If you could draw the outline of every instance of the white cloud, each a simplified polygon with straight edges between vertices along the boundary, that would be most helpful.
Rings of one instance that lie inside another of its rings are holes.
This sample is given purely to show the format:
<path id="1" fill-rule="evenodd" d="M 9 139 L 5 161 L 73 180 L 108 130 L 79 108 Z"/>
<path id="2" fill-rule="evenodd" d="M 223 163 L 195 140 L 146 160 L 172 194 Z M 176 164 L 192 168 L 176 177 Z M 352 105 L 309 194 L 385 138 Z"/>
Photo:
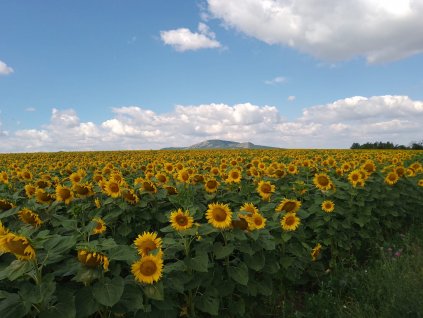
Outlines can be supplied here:
<path id="1" fill-rule="evenodd" d="M 208 15 L 223 21 L 225 27 L 233 28 L 247 35 L 269 44 L 277 44 L 291 47 L 314 56 L 323 60 L 332 61 L 347 60 L 357 56 L 364 56 L 369 63 L 392 61 L 423 52 L 423 32 L 418 31 L 423 29 L 423 0 L 327 0 L 320 1 L 298 0 L 208 0 Z"/>
<path id="2" fill-rule="evenodd" d="M 369 141 L 388 141 L 406 145 L 413 140 L 422 140 L 423 112 L 423 101 L 415 101 L 406 96 L 387 96 L 366 97 L 354 96 L 323 105 L 312 106 L 304 109 L 301 116 L 295 119 L 289 120 L 274 106 L 260 106 L 249 103 L 231 105 L 223 104 L 178 105 L 170 112 L 161 114 L 137 106 L 117 107 L 112 109 L 113 116 L 101 123 L 81 122 L 75 110 L 69 109 L 62 110 L 53 109 L 49 123 L 39 128 L 23 129 L 12 132 L 2 131 L 0 123 L 0 152 L 50 151 L 65 150 L 153 149 L 171 146 L 186 146 L 209 139 L 222 139 L 291 148 L 347 148 L 354 142 L 363 143 Z"/>
<path id="3" fill-rule="evenodd" d="M 0 75 L 8 75 L 14 72 L 13 68 L 12 68 L 9 66 L 4 62 L 0 60 Z"/>
<path id="4" fill-rule="evenodd" d="M 288 96 L 287 100 L 290 102 L 295 101 L 296 100 L 296 96 L 290 95 L 292 96 Z"/>
<path id="5" fill-rule="evenodd" d="M 282 84 L 286 82 L 288 80 L 284 77 L 282 76 L 278 76 L 270 80 L 266 80 L 264 83 L 268 85 L 273 85 Z"/>
<path id="6" fill-rule="evenodd" d="M 220 48 L 221 45 L 216 39 L 215 33 L 212 32 L 207 25 L 203 23 L 199 23 L 198 28 L 198 32 L 192 32 L 186 28 L 181 28 L 173 30 L 161 31 L 160 34 L 162 41 L 166 44 L 172 46 L 176 50 L 182 52 L 190 50 L 196 50 L 208 48 Z"/>
<path id="7" fill-rule="evenodd" d="M 27 112 L 35 112 L 36 110 L 36 108 L 32 107 L 28 107 L 24 110 Z"/>

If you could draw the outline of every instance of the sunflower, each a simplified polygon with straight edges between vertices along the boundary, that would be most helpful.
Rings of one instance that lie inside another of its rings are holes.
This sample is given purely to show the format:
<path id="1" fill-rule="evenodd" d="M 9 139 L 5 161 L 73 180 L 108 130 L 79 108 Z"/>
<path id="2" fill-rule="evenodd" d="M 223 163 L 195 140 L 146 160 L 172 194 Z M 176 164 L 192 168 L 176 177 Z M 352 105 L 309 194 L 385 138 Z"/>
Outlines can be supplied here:
<path id="1" fill-rule="evenodd" d="M 37 188 L 34 185 L 30 184 L 26 184 L 24 187 L 26 195 L 28 198 L 32 198 L 35 194 Z"/>
<path id="2" fill-rule="evenodd" d="M 144 180 L 141 184 L 140 191 L 151 193 L 156 193 L 157 191 L 157 189 L 154 183 L 150 181 Z"/>
<path id="3" fill-rule="evenodd" d="M 36 227 L 40 226 L 43 223 L 38 214 L 34 212 L 27 208 L 23 208 L 25 209 L 20 210 L 18 214 L 21 221 L 27 224 L 29 224 Z"/>
<path id="4" fill-rule="evenodd" d="M 212 193 L 216 192 L 219 185 L 219 182 L 214 179 L 208 179 L 210 180 L 206 181 L 204 185 L 206 192 L 211 193 Z"/>
<path id="5" fill-rule="evenodd" d="M 144 232 L 141 236 L 141 233 L 134 241 L 134 243 L 137 249 L 139 254 L 142 256 L 147 256 L 152 251 L 159 249 L 160 252 L 162 244 L 162 240 L 159 236 L 158 238 L 156 232 Z"/>
<path id="6" fill-rule="evenodd" d="M 73 191 L 69 188 L 65 186 L 57 185 L 56 188 L 56 201 L 63 201 L 67 206 L 73 200 L 74 196 Z"/>
<path id="7" fill-rule="evenodd" d="M 109 260 L 107 256 L 101 253 L 96 252 L 92 252 L 84 249 L 79 249 L 78 252 L 77 257 L 79 262 L 80 262 L 86 266 L 92 268 L 98 267 L 102 265 L 104 270 L 107 271 L 109 266 Z"/>
<path id="8" fill-rule="evenodd" d="M 134 205 L 139 202 L 139 198 L 134 191 L 135 190 L 129 189 L 124 189 L 122 192 L 122 196 L 124 200 L 133 205 Z"/>
<path id="9" fill-rule="evenodd" d="M 113 198 L 117 198 L 121 196 L 121 190 L 120 185 L 119 183 L 115 181 L 110 180 L 107 182 L 105 182 L 105 185 L 104 190 L 107 195 Z"/>
<path id="10" fill-rule="evenodd" d="M 363 169 L 369 173 L 370 174 L 376 171 L 376 167 L 374 163 L 372 163 L 374 162 L 370 160 L 368 161 L 367 161 L 363 164 L 362 169 Z"/>
<path id="11" fill-rule="evenodd" d="M 276 208 L 275 211 L 279 212 L 284 211 L 288 213 L 295 213 L 300 209 L 301 205 L 301 201 L 299 201 L 297 200 L 284 198 L 281 202 Z"/>
<path id="12" fill-rule="evenodd" d="M 177 174 L 177 180 L 183 183 L 188 183 L 190 180 L 190 175 L 187 169 L 182 168 L 184 169 L 179 170 Z"/>
<path id="13" fill-rule="evenodd" d="M 387 184 L 392 186 L 393 185 L 398 182 L 399 178 L 399 177 L 396 172 L 392 171 L 385 177 L 384 182 Z"/>
<path id="14" fill-rule="evenodd" d="M 188 210 L 184 211 L 181 210 L 183 209 L 179 209 L 176 211 L 171 212 L 170 219 L 171 225 L 176 231 L 180 231 L 188 229 L 192 227 L 193 223 L 193 218 L 190 214 Z"/>
<path id="15" fill-rule="evenodd" d="M 248 217 L 244 216 L 243 218 L 240 214 L 239 219 L 235 220 L 232 220 L 231 223 L 232 228 L 236 228 L 241 230 L 245 230 L 249 228 L 249 224 L 247 220 Z"/>
<path id="16" fill-rule="evenodd" d="M 328 175 L 327 175 L 323 173 L 319 173 L 321 174 L 316 174 L 314 177 L 313 182 L 317 188 L 318 188 L 323 191 L 326 191 L 331 189 L 332 183 Z"/>
<path id="17" fill-rule="evenodd" d="M 323 211 L 327 213 L 330 213 L 334 211 L 335 205 L 333 201 L 329 200 L 326 200 L 322 202 L 321 206 Z"/>
<path id="18" fill-rule="evenodd" d="M 296 213 L 288 212 L 290 213 L 286 213 L 280 222 L 282 229 L 288 231 L 293 231 L 297 229 L 300 224 L 300 218 L 296 216 Z"/>
<path id="19" fill-rule="evenodd" d="M 92 222 L 94 222 L 95 226 L 92 231 L 93 236 L 94 235 L 97 234 L 101 234 L 105 232 L 107 228 L 106 227 L 104 220 L 100 218 L 97 217 L 92 219 Z"/>
<path id="20" fill-rule="evenodd" d="M 98 210 L 101 206 L 101 202 L 99 198 L 95 198 L 94 202 L 97 209 L 98 207 Z"/>
<path id="21" fill-rule="evenodd" d="M 257 213 L 256 213 L 247 219 L 247 221 L 249 226 L 247 227 L 251 230 L 255 230 L 262 229 L 265 227 L 266 223 L 267 220 L 261 214 Z"/>
<path id="22" fill-rule="evenodd" d="M 33 176 L 31 172 L 25 169 L 26 170 L 23 170 L 20 174 L 21 179 L 22 179 L 26 181 L 32 180 Z"/>
<path id="23" fill-rule="evenodd" d="M 4 199 L 0 199 L 0 211 L 4 211 L 14 208 L 15 206 L 14 204 Z"/>
<path id="24" fill-rule="evenodd" d="M 322 247 L 320 243 L 317 243 L 315 247 L 312 249 L 311 254 L 312 261 L 316 261 L 317 257 L 319 256 L 321 251 L 321 247 Z"/>
<path id="25" fill-rule="evenodd" d="M 1 173 L 0 171 L 0 182 L 5 183 L 3 184 L 7 184 L 9 183 L 8 179 L 8 175 L 6 171 L 2 171 Z"/>
<path id="26" fill-rule="evenodd" d="M 231 226 L 232 216 L 232 212 L 227 204 L 213 203 L 208 205 L 208 209 L 206 213 L 206 217 L 209 223 L 216 228 L 223 229 L 229 228 Z"/>
<path id="27" fill-rule="evenodd" d="M 241 215 L 252 216 L 254 214 L 259 213 L 259 211 L 257 207 L 256 207 L 251 203 L 245 203 L 241 206 L 240 210 L 241 212 L 245 212 L 247 214 L 240 214 L 241 217 Z"/>
<path id="28" fill-rule="evenodd" d="M 51 186 L 51 182 L 47 180 L 40 179 L 35 182 L 35 185 L 36 187 L 44 189 L 49 187 Z"/>
<path id="29" fill-rule="evenodd" d="M 26 237 L 17 235 L 11 232 L 9 232 L 0 236 L 0 251 L 3 252 L 13 253 L 17 259 L 22 260 L 31 260 L 35 259 L 36 254 L 34 249 L 31 245 L 29 241 Z"/>
<path id="30" fill-rule="evenodd" d="M 54 199 L 54 196 L 51 194 L 50 194 L 43 189 L 36 189 L 35 195 L 37 202 L 46 204 L 50 204 Z"/>
<path id="31" fill-rule="evenodd" d="M 4 227 L 1 221 L 0 222 L 0 237 L 7 234 L 9 232 L 7 228 Z M 1 246 L 0 248 L 0 253 L 1 251 Z"/>
<path id="32" fill-rule="evenodd" d="M 417 186 L 423 187 L 423 179 L 420 179 L 417 184 L 419 185 Z"/>
<path id="33" fill-rule="evenodd" d="M 349 181 L 353 187 L 356 187 L 359 182 L 363 180 L 362 175 L 360 170 L 354 170 L 349 173 L 348 178 Z"/>
<path id="34" fill-rule="evenodd" d="M 169 196 L 170 195 L 174 195 L 178 193 L 177 189 L 175 187 L 171 186 L 164 186 L 164 187 L 166 190 Z"/>
<path id="35" fill-rule="evenodd" d="M 241 181 L 242 174 L 241 173 L 238 169 L 233 169 L 228 172 L 228 177 L 225 181 L 228 183 L 240 183 Z"/>
<path id="36" fill-rule="evenodd" d="M 263 181 L 263 180 L 258 183 L 258 185 L 257 190 L 262 199 L 268 201 L 270 200 L 270 196 L 275 192 L 275 185 L 273 185 L 268 181 Z"/>
<path id="37" fill-rule="evenodd" d="M 162 276 L 163 265 L 163 261 L 161 257 L 156 256 L 152 255 L 142 256 L 142 258 L 131 265 L 131 271 L 137 281 L 141 283 L 152 284 L 158 281 Z"/>
<path id="38" fill-rule="evenodd" d="M 166 175 L 162 173 L 157 173 L 155 176 L 155 177 L 159 182 L 163 184 L 167 183 L 168 179 Z"/>
<path id="39" fill-rule="evenodd" d="M 78 183 L 82 181 L 82 176 L 77 172 L 72 173 L 69 177 L 70 181 L 71 179 L 72 184 Z"/>
<path id="40" fill-rule="evenodd" d="M 298 170 L 297 166 L 293 164 L 289 164 L 287 168 L 288 173 L 293 175 L 298 174 Z"/>
<path id="41" fill-rule="evenodd" d="M 94 193 L 92 187 L 92 185 L 88 183 L 82 184 L 78 183 L 74 183 L 76 184 L 73 184 L 72 189 L 76 194 L 77 197 L 81 198 L 85 198 L 93 195 Z"/>

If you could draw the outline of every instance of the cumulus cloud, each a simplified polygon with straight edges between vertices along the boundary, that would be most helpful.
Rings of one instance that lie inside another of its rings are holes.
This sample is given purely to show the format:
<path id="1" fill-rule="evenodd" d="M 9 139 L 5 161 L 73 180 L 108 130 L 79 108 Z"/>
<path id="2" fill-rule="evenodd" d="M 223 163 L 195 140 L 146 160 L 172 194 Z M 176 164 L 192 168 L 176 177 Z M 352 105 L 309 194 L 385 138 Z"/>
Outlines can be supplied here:
<path id="1" fill-rule="evenodd" d="M 8 75 L 14 72 L 13 68 L 12 68 L 9 66 L 4 62 L 0 60 L 0 75 Z"/>
<path id="2" fill-rule="evenodd" d="M 357 56 L 364 56 L 369 63 L 393 61 L 423 52 L 423 33 L 418 31 L 423 29 L 423 2 L 419 0 L 346 0 L 342 1 L 334 0 L 313 1 L 305 0 L 208 0 L 207 15 L 221 20 L 225 27 L 234 29 L 268 44 L 275 44 L 288 46 L 326 61 L 337 61 L 350 59 Z"/>
<path id="3" fill-rule="evenodd" d="M 277 107 L 265 105 L 261 106 L 248 103 L 230 105 L 224 104 L 178 105 L 170 112 L 161 114 L 138 106 L 117 107 L 112 109 L 113 117 L 97 124 L 90 122 L 82 122 L 74 109 L 53 109 L 48 123 L 39 128 L 23 129 L 12 132 L 2 131 L 0 126 L 0 152 L 52 151 L 63 150 L 101 150 L 124 149 L 158 149 L 169 146 L 186 146 L 209 139 L 223 139 L 241 142 L 249 141 L 259 144 L 290 148 L 348 148 L 354 142 L 389 141 L 406 145 L 413 140 L 419 140 L 423 137 L 421 130 L 423 123 L 423 101 L 417 101 L 405 96 L 386 96 L 365 97 L 356 96 L 335 101 L 331 103 L 305 108 L 297 119 L 287 119 Z"/>
<path id="4" fill-rule="evenodd" d="M 160 32 L 161 40 L 167 45 L 171 45 L 176 51 L 182 52 L 192 50 L 196 50 L 208 48 L 220 48 L 221 45 L 216 39 L 215 33 L 212 32 L 207 25 L 203 23 L 199 23 L 198 28 L 198 32 L 192 32 L 186 28 L 182 28 Z"/>
<path id="5" fill-rule="evenodd" d="M 287 100 L 290 102 L 295 101 L 296 97 L 297 96 L 290 95 L 292 96 L 288 96 Z"/>

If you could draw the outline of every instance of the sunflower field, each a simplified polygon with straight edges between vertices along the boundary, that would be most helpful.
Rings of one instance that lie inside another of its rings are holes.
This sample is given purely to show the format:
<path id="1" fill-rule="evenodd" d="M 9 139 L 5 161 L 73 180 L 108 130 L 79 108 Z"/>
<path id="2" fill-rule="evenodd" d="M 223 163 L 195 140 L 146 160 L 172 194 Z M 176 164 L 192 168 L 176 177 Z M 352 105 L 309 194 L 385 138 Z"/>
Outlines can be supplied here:
<path id="1" fill-rule="evenodd" d="M 423 151 L 309 150 L 272 150 L 137 151 L 12 154 L 0 154 L 0 317 L 158 317 L 256 317 L 262 315 L 263 306 L 275 297 L 283 301 L 287 293 L 316 287 L 320 277 L 337 264 L 349 265 L 365 261 L 370 253 L 389 236 L 423 220 Z"/>

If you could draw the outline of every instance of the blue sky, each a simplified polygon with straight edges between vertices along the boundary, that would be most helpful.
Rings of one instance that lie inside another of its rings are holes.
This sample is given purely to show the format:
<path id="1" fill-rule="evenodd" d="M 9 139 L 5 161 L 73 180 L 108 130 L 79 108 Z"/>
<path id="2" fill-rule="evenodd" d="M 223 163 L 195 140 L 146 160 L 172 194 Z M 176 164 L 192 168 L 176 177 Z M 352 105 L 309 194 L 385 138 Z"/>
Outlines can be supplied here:
<path id="1" fill-rule="evenodd" d="M 217 138 L 252 142 L 292 148 L 345 148 L 356 142 L 383 140 L 404 143 L 422 139 L 423 113 L 423 41 L 422 28 L 423 0 L 370 0 L 346 1 L 326 0 L 317 5 L 304 0 L 218 0 L 92 1 L 2 0 L 0 7 L 0 152 L 113 149 L 157 149 L 167 146 L 185 146 L 207 139 Z"/>

